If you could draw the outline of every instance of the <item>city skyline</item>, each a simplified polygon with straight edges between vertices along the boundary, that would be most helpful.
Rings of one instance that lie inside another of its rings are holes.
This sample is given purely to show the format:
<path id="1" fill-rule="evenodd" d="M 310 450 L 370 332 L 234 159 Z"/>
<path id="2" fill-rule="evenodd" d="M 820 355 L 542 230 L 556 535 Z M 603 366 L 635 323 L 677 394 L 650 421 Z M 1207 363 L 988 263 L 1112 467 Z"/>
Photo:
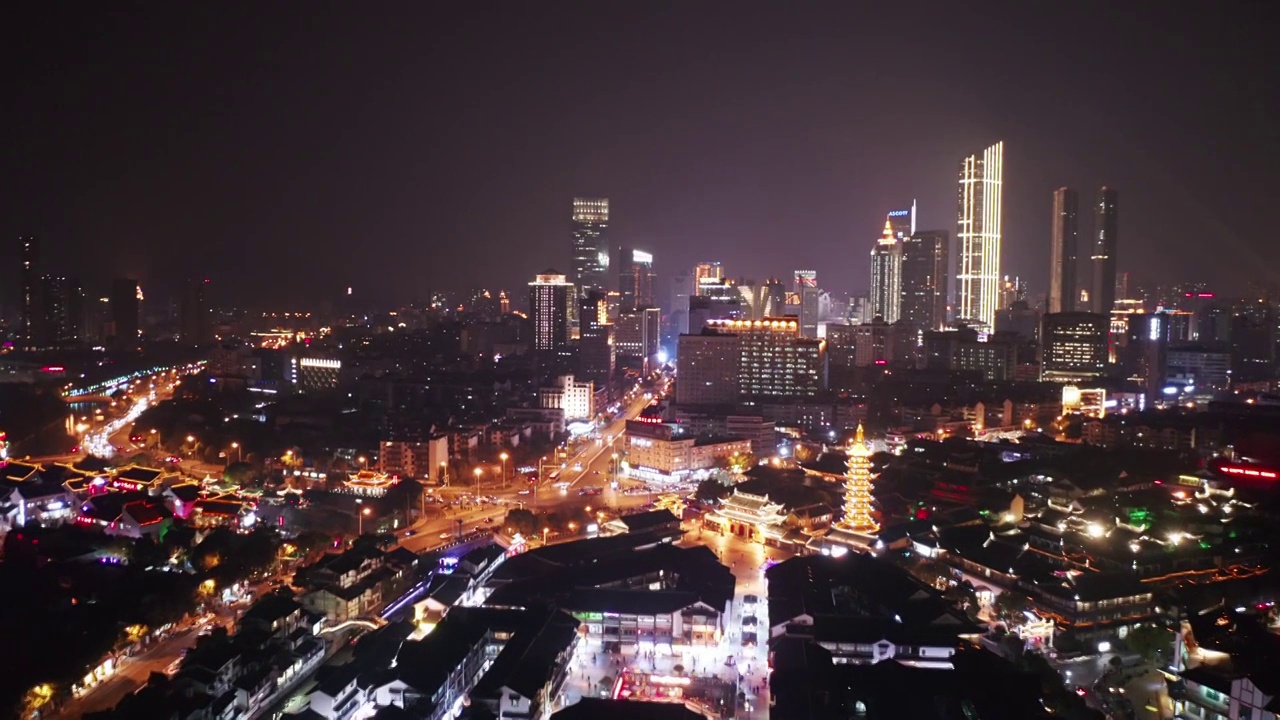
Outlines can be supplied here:
<path id="1" fill-rule="evenodd" d="M 608 40 L 584 28 L 602 20 L 521 10 L 451 9 L 424 37 L 410 15 L 392 24 L 335 9 L 313 13 L 305 27 L 283 7 L 270 12 L 168 8 L 146 14 L 89 9 L 70 18 L 42 10 L 12 50 L 25 60 L 16 95 L 10 172 L 23 180 L 2 201 L 3 259 L 16 262 L 15 237 L 35 236 L 65 265 L 49 272 L 84 279 L 87 291 L 106 291 L 96 277 L 135 277 L 159 298 L 177 294 L 186 276 L 262 286 L 261 303 L 338 297 L 346 287 L 380 302 L 411 301 L 427 288 L 518 287 L 547 264 L 569 270 L 565 239 L 566 199 L 586 193 L 611 198 L 612 242 L 652 250 L 661 276 L 709 257 L 723 259 L 738 276 L 767 277 L 791 266 L 823 268 L 823 287 L 854 292 L 869 275 L 866 255 L 846 252 L 906 196 L 919 198 L 918 227 L 954 230 L 954 163 L 997 137 L 1007 142 L 1003 273 L 1030 279 L 1035 292 L 1045 291 L 1052 188 L 1112 185 L 1125 190 L 1125 236 L 1118 267 L 1155 277 L 1223 283 L 1232 272 L 1187 261 L 1207 236 L 1268 280 L 1280 258 L 1247 223 L 1269 207 L 1278 148 L 1267 118 L 1272 64 L 1262 62 L 1260 9 L 1221 14 L 1197 26 L 1171 9 L 1156 10 L 1140 23 L 1104 5 L 1030 9 L 1010 2 L 976 18 L 942 4 L 911 10 L 815 7 L 798 10 L 741 9 L 728 29 L 715 8 L 615 9 L 606 14 L 619 35 Z M 849 70 L 892 55 L 892 37 L 871 30 L 907 23 L 918 33 L 917 56 L 888 63 L 889 72 Z M 534 36 L 575 50 L 544 64 L 519 63 Z M 1053 29 L 1089 21 L 1092 48 L 1087 51 Z M 1085 99 L 1050 117 L 1035 109 L 1067 95 Z M 231 62 L 209 65 L 204 48 L 236 46 Z M 162 27 L 173 43 L 133 53 Z M 979 37 L 978 52 L 957 52 L 961 37 Z M 618 95 L 582 93 L 582 87 L 628 88 Z M 909 116 L 872 108 L 927 107 Z M 983 74 L 991 80 L 975 93 L 973 79 Z M 2 302 L 15 308 L 18 294 L 10 289 Z M 1219 137 L 1214 147 L 1184 139 Z M 585 70 L 572 57 L 596 57 Z M 100 72 L 76 75 L 86 61 Z"/>

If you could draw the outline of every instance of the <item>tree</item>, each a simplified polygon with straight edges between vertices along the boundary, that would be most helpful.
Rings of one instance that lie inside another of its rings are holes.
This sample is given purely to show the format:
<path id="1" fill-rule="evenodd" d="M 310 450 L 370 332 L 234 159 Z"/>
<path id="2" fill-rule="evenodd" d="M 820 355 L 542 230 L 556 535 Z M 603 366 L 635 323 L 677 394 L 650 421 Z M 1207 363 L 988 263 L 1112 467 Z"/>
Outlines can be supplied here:
<path id="1" fill-rule="evenodd" d="M 726 496 L 730 493 L 730 487 L 725 485 L 714 478 L 710 478 L 700 482 L 695 492 L 695 498 L 700 501 L 707 502 L 712 502 L 717 501 Z"/>
<path id="2" fill-rule="evenodd" d="M 1132 629 L 1126 638 L 1126 642 L 1129 648 L 1150 662 L 1158 659 L 1159 653 L 1171 651 L 1173 640 L 1173 634 L 1164 628 L 1154 625 L 1142 625 Z"/>
<path id="3" fill-rule="evenodd" d="M 969 582 L 965 581 L 948 588 L 943 594 L 944 598 L 963 611 L 972 619 L 976 620 L 979 604 L 975 590 Z"/>
<path id="4" fill-rule="evenodd" d="M 223 478 L 225 483 L 239 487 L 247 486 L 252 478 L 252 468 L 248 462 L 236 462 L 230 464 L 224 469 Z"/>
<path id="5" fill-rule="evenodd" d="M 993 603 L 993 609 L 1000 618 L 1012 623 L 1019 624 L 1025 621 L 1024 613 L 1031 609 L 1031 603 L 1028 597 L 1012 591 L 1005 591 L 1000 594 Z"/>
<path id="6" fill-rule="evenodd" d="M 525 509 L 513 509 L 509 510 L 504 521 L 504 527 L 511 533 L 519 533 L 525 535 L 532 535 L 537 529 L 537 519 L 533 512 Z"/>

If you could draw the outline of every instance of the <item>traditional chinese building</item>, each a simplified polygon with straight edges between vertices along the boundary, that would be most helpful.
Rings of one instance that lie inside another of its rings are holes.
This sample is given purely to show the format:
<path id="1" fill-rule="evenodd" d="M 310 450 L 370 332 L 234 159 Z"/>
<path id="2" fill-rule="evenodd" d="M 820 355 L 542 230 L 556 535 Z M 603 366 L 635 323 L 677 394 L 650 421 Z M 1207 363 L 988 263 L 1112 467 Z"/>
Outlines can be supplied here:
<path id="1" fill-rule="evenodd" d="M 782 504 L 770 501 L 767 495 L 757 495 L 736 490 L 724 500 L 723 504 L 716 512 L 706 516 L 706 523 L 718 529 L 756 542 L 775 543 L 786 534 L 784 523 L 786 516 Z"/>
<path id="2" fill-rule="evenodd" d="M 400 482 L 399 478 L 382 472 L 370 470 L 361 470 L 356 473 L 349 473 L 348 478 L 343 485 L 343 492 L 369 497 L 380 497 L 385 496 L 389 489 Z"/>

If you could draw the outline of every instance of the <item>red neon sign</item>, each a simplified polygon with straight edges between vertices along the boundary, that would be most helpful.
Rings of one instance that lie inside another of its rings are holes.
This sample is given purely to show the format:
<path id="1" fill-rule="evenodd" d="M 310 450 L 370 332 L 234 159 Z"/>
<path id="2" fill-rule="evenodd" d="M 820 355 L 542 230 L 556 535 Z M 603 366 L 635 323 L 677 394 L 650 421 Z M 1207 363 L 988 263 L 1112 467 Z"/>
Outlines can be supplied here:
<path id="1" fill-rule="evenodd" d="M 1218 468 L 1221 473 L 1232 475 L 1246 477 L 1269 479 L 1277 479 L 1280 475 L 1275 471 L 1259 469 L 1254 467 L 1237 465 L 1223 465 Z"/>

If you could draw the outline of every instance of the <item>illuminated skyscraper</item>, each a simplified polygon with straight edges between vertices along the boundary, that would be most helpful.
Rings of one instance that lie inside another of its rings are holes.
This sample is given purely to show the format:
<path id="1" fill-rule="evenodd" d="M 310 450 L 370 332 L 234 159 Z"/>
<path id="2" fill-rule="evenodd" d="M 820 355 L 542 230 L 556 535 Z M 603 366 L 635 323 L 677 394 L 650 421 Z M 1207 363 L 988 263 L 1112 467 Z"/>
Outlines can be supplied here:
<path id="1" fill-rule="evenodd" d="M 1118 231 L 1118 194 L 1116 190 L 1103 187 L 1099 193 L 1099 197 L 1095 210 L 1095 233 L 1091 260 L 1093 273 L 1090 297 L 1094 313 L 1109 315 L 1114 307 L 1115 301 L 1117 235 Z"/>
<path id="2" fill-rule="evenodd" d="M 572 228 L 572 261 L 569 281 L 577 287 L 578 294 L 584 294 L 590 290 L 608 291 L 609 245 L 608 240 L 609 200 L 605 198 L 575 197 L 573 201 Z"/>
<path id="3" fill-rule="evenodd" d="M 1076 274 L 1078 258 L 1078 193 L 1070 188 L 1062 187 L 1055 191 L 1053 197 L 1053 219 L 1051 239 L 1051 259 L 1050 282 L 1047 313 L 1074 312 L 1076 293 Z"/>
<path id="4" fill-rule="evenodd" d="M 901 304 L 898 319 L 909 323 L 919 330 L 939 330 L 946 324 L 947 287 L 949 263 L 948 245 L 950 234 L 946 231 L 919 231 L 901 241 Z"/>
<path id="5" fill-rule="evenodd" d="M 956 319 L 989 330 L 994 327 L 995 312 L 999 303 L 1002 224 L 1002 183 L 1003 143 L 999 142 L 983 150 L 983 154 L 967 156 L 961 163 L 958 200 L 958 224 L 959 262 Z"/>
<path id="6" fill-rule="evenodd" d="M 626 310 L 654 306 L 654 287 L 655 275 L 653 269 L 653 254 L 629 248 L 623 248 L 620 253 L 619 272 L 619 290 L 621 294 L 621 310 Z"/>
<path id="7" fill-rule="evenodd" d="M 871 251 L 871 298 L 873 315 L 882 317 L 886 323 L 898 322 L 902 298 L 901 291 L 902 245 L 896 237 L 891 218 L 887 217 L 883 234 Z"/>
<path id="8" fill-rule="evenodd" d="M 567 346 L 569 337 L 569 303 L 573 293 L 574 286 L 568 282 L 565 276 L 554 270 L 546 270 L 529 283 L 530 293 L 530 317 L 533 326 L 534 340 L 533 346 L 536 351 L 557 351 Z"/>
<path id="9" fill-rule="evenodd" d="M 878 532 L 880 528 L 873 515 L 873 477 L 871 459 L 872 451 L 869 445 L 865 442 L 862 425 L 859 423 L 855 438 L 847 447 L 847 467 L 845 475 L 845 491 L 842 517 L 836 524 L 837 529 L 860 535 L 872 535 Z"/>
<path id="10" fill-rule="evenodd" d="M 693 295 L 703 295 L 701 288 L 705 285 L 710 286 L 720 285 L 723 280 L 723 268 L 721 262 L 702 262 L 695 265 L 693 270 L 691 291 Z"/>

